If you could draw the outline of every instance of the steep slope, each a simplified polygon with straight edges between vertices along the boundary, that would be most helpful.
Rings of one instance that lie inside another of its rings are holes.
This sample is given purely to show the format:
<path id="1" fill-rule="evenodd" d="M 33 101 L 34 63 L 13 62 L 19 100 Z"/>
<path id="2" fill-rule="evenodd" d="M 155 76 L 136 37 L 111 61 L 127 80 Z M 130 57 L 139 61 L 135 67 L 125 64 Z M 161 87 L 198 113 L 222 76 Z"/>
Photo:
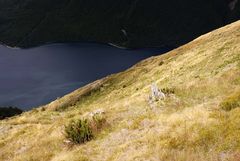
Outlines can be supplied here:
<path id="1" fill-rule="evenodd" d="M 92 160 L 97 161 L 124 160 L 167 160 L 171 161 L 178 160 L 190 161 L 197 160 L 201 161 L 234 160 L 240 160 L 240 109 L 237 104 L 240 94 L 240 21 L 232 24 L 202 36 L 179 48 L 163 55 L 150 58 L 139 63 L 124 72 L 112 75 L 92 83 L 47 105 L 7 120 L 0 121 L 0 160 L 8 160 L 15 161 L 19 160 L 66 161 Z M 74 145 L 67 143 L 63 133 L 64 127 L 69 121 L 81 118 L 98 109 L 103 110 L 107 125 L 103 130 L 98 133 L 94 139 L 84 144 Z M 169 93 L 164 100 L 149 102 L 150 86 L 154 81 L 165 93 Z M 226 108 L 228 104 L 232 109 Z"/>
<path id="2" fill-rule="evenodd" d="M 240 4 L 237 0 L 170 0 L 153 0 L 149 1 L 143 0 L 61 0 L 13 0 L 9 1 L 5 0 L 0 0 L 0 42 L 12 46 L 27 47 L 51 42 L 76 41 L 93 41 L 105 43 L 113 43 L 121 46 L 130 47 L 163 46 L 178 46 L 191 40 L 196 37 L 240 18 L 239 12 Z"/>

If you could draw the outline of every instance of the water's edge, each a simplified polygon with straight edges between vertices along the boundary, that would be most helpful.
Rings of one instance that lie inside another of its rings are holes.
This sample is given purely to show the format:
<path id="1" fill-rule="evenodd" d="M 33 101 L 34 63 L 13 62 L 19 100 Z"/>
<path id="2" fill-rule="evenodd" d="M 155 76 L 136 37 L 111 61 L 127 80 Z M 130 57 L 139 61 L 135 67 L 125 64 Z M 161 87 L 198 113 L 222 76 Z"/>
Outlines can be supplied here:
<path id="1" fill-rule="evenodd" d="M 127 69 L 138 62 L 151 56 L 155 56 L 166 52 L 172 49 L 156 48 L 130 49 L 112 47 L 115 46 L 110 44 L 88 43 L 89 42 L 79 43 L 75 42 L 73 43 L 49 43 L 42 46 L 29 48 L 22 48 L 10 47 L 6 45 L 0 45 L 0 88 L 2 89 L 0 92 L 0 107 L 7 107 L 9 106 L 18 107 L 24 110 L 28 110 L 34 107 L 46 104 L 79 88 L 89 83 L 114 73 L 117 73 Z"/>

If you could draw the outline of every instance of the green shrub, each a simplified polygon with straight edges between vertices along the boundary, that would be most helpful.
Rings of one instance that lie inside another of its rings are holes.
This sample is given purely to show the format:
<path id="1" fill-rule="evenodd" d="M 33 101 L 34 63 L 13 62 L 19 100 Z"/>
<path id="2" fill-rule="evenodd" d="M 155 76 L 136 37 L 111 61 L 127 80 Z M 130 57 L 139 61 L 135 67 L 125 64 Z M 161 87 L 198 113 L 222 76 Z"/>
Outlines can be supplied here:
<path id="1" fill-rule="evenodd" d="M 84 142 L 89 141 L 93 138 L 93 133 L 91 128 L 90 125 L 89 121 L 86 119 L 81 120 L 81 119 L 79 120 L 70 122 L 70 124 L 66 126 L 65 127 L 65 132 L 66 136 L 71 142 L 79 144 Z"/>
<path id="2" fill-rule="evenodd" d="M 223 101 L 220 105 L 221 108 L 226 111 L 230 111 L 235 108 L 240 107 L 240 91 L 238 92 L 233 94 L 228 97 L 224 100 Z"/>
<path id="3" fill-rule="evenodd" d="M 101 114 L 96 114 L 92 116 L 90 117 L 92 118 L 84 119 L 80 119 L 75 121 L 71 121 L 66 127 L 65 125 L 65 134 L 67 139 L 73 143 L 80 144 L 91 140 L 99 132 L 104 128 L 106 124 L 106 120 L 104 116 Z"/>

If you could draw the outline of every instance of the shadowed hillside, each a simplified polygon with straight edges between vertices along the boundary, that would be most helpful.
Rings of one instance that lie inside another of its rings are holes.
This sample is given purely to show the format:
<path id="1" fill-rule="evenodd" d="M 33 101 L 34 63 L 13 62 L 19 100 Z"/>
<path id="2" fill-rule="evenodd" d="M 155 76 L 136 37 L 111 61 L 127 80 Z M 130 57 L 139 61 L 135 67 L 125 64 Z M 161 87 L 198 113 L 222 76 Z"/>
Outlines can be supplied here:
<path id="1" fill-rule="evenodd" d="M 131 47 L 171 46 L 178 46 L 187 42 L 196 37 L 240 18 L 240 3 L 236 0 L 160 0 L 153 0 L 149 1 L 145 0 L 72 0 L 14 0 L 8 1 L 4 0 L 0 0 L 0 42 L 11 46 L 26 47 L 53 42 L 80 41 L 90 41 L 106 43 L 112 43 L 120 46 Z"/>
<path id="2" fill-rule="evenodd" d="M 81 160 L 104 161 L 148 160 L 159 161 L 212 161 L 227 160 L 236 161 L 240 159 L 240 69 L 240 21 L 204 35 L 185 45 L 161 56 L 152 57 L 141 62 L 126 71 L 106 77 L 77 90 L 47 105 L 38 108 L 11 119 L 0 121 L 0 160 L 23 161 L 48 161 L 77 161 Z M 154 82 L 165 95 L 165 99 L 153 99 L 151 95 L 151 86 Z M 88 135 L 76 135 L 74 126 L 81 126 L 85 128 L 79 128 Z M 88 121 L 75 121 L 81 119 L 88 119 L 90 116 L 94 120 L 88 125 Z"/>

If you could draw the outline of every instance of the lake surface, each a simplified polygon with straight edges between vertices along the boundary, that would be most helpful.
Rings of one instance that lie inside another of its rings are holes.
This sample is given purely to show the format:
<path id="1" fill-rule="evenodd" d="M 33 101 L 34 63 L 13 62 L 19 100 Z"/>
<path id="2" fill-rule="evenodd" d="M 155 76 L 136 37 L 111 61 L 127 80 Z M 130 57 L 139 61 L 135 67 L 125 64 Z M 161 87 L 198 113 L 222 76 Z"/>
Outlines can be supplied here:
<path id="1" fill-rule="evenodd" d="M 169 50 L 169 49 L 148 48 L 144 49 L 128 50 L 120 49 L 110 46 L 101 44 L 89 43 L 67 43 L 62 44 L 54 44 L 28 49 L 11 49 L 0 45 L 0 106 L 15 106 L 27 111 L 33 107 L 35 107 L 46 104 L 66 94 L 71 92 L 80 87 L 110 74 L 122 71 L 130 67 L 141 60 L 151 56 L 158 55 Z"/>

